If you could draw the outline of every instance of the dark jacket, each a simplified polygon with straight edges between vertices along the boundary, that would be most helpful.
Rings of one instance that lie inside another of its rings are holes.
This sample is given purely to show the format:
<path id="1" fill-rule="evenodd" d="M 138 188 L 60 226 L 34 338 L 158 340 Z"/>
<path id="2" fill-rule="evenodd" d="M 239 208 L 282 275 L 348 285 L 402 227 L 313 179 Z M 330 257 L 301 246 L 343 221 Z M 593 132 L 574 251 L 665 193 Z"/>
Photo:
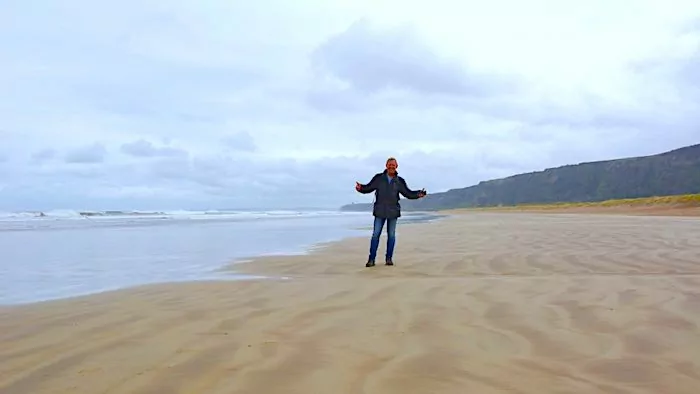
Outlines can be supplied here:
<path id="1" fill-rule="evenodd" d="M 359 192 L 365 194 L 375 192 L 375 200 L 372 214 L 376 217 L 391 219 L 401 217 L 400 197 L 399 193 L 408 199 L 419 199 L 419 191 L 410 190 L 404 179 L 396 173 L 390 184 L 389 182 L 386 170 L 381 173 L 375 174 L 368 184 L 361 186 Z"/>

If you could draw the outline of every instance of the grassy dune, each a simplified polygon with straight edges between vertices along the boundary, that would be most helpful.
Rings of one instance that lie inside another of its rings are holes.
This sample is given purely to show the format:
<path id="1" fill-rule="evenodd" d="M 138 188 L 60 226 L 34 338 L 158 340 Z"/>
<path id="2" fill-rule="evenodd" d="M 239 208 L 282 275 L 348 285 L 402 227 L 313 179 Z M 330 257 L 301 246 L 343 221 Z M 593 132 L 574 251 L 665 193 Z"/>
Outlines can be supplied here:
<path id="1" fill-rule="evenodd" d="M 596 202 L 568 202 L 545 204 L 524 204 L 511 206 L 477 207 L 465 209 L 470 210 L 561 210 L 595 208 L 681 208 L 695 208 L 700 207 L 700 194 L 685 194 L 683 195 L 655 196 L 651 197 L 621 199 L 615 199 Z"/>

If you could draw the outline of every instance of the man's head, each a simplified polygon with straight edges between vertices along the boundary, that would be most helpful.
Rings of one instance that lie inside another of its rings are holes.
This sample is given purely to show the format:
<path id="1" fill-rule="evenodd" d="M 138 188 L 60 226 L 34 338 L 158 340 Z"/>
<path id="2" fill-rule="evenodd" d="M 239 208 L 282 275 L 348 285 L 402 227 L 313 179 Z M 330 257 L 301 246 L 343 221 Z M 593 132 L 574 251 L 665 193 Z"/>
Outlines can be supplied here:
<path id="1" fill-rule="evenodd" d="M 398 163 L 397 160 L 393 157 L 391 157 L 387 159 L 386 164 L 386 169 L 388 174 L 391 175 L 397 174 L 396 173 L 398 167 Z"/>

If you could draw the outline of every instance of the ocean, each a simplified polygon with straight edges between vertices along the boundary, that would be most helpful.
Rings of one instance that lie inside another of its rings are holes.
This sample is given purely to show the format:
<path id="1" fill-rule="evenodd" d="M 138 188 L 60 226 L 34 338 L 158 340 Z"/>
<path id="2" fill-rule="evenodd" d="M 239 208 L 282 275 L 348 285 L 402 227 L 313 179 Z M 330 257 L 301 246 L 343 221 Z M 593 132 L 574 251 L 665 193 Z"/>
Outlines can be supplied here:
<path id="1" fill-rule="evenodd" d="M 119 211 L 87 212 L 67 211 L 0 213 L 0 250 L 4 251 L 0 264 L 0 305 L 15 305 L 83 295 L 147 284 L 200 280 L 236 280 L 256 278 L 221 269 L 234 262 L 267 255 L 307 254 L 314 245 L 354 236 L 368 236 L 372 220 L 371 214 L 366 212 L 306 211 L 213 211 L 127 212 Z M 438 214 L 406 212 L 400 223 L 435 220 Z M 366 251 L 360 250 L 356 264 L 363 264 Z"/>

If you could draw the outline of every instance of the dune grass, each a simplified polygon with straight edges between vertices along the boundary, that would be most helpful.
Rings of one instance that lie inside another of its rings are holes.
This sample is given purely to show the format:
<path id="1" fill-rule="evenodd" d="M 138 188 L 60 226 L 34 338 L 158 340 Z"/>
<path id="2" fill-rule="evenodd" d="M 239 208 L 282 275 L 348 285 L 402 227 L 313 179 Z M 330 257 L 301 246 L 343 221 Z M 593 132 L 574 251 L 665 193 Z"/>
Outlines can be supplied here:
<path id="1" fill-rule="evenodd" d="M 667 207 L 671 206 L 690 207 L 700 207 L 700 194 L 686 194 L 682 195 L 675 195 L 644 197 L 640 198 L 614 199 L 602 201 L 590 202 L 567 202 L 540 204 L 522 204 L 510 206 L 473 207 L 465 209 L 488 210 L 514 210 L 525 209 L 530 210 L 535 209 L 539 210 L 554 209 L 583 208 L 603 208 L 626 207 Z"/>

